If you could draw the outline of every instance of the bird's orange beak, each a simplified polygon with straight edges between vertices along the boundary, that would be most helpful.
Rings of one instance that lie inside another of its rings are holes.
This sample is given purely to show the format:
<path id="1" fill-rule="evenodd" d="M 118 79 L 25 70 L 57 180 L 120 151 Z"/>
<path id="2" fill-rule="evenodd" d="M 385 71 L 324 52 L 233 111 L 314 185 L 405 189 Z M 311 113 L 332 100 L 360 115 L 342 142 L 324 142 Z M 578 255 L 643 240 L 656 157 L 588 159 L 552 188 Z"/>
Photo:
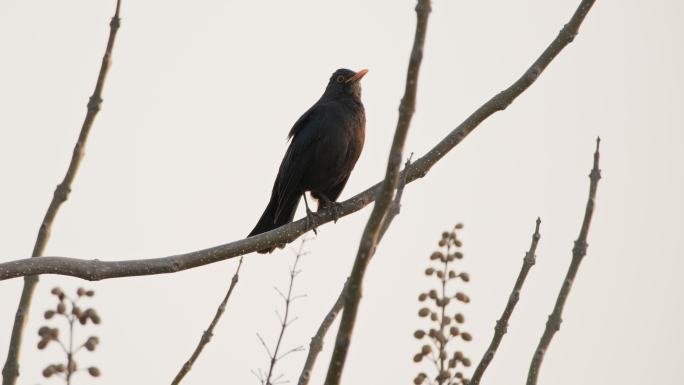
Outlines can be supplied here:
<path id="1" fill-rule="evenodd" d="M 369 70 L 367 69 L 363 69 L 359 71 L 355 73 L 356 74 L 347 80 L 346 83 L 349 83 L 358 81 L 367 74 Z"/>

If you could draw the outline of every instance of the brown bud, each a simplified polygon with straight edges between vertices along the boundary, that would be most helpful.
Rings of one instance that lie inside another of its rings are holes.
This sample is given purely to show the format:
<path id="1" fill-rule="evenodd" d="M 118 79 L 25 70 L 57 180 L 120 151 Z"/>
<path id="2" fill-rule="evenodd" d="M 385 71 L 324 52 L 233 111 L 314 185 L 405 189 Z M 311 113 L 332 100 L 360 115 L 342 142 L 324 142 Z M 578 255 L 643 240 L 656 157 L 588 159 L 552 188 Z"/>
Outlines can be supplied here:
<path id="1" fill-rule="evenodd" d="M 53 329 L 50 329 L 50 338 L 54 339 L 58 339 L 59 335 L 59 329 L 55 328 L 51 328 Z"/>
<path id="2" fill-rule="evenodd" d="M 431 328 L 428 333 L 428 336 L 432 338 L 436 338 L 435 337 L 437 334 L 437 330 Z"/>
<path id="3" fill-rule="evenodd" d="M 416 330 L 414 333 L 414 337 L 417 339 L 422 339 L 425 335 L 426 333 L 422 330 Z"/>
<path id="4" fill-rule="evenodd" d="M 444 275 L 442 271 L 437 271 L 437 274 L 436 274 L 439 279 L 440 277 L 440 279 L 444 277 Z"/>
<path id="5" fill-rule="evenodd" d="M 438 243 L 438 244 L 440 247 L 444 247 L 446 245 L 446 241 L 445 239 L 441 239 Z"/>
<path id="6" fill-rule="evenodd" d="M 54 369 L 52 365 L 50 365 L 43 370 L 42 374 L 45 378 L 49 378 L 50 377 L 55 373 Z"/>
<path id="7" fill-rule="evenodd" d="M 39 350 L 43 350 L 47 346 L 50 341 L 50 339 L 48 338 L 43 338 L 38 342 L 37 347 Z"/>
<path id="8" fill-rule="evenodd" d="M 442 233 L 442 238 L 448 238 L 450 234 L 448 233 L 450 232 L 446 232 L 446 231 Z"/>
<path id="9" fill-rule="evenodd" d="M 463 272 L 459 274 L 460 278 L 465 282 L 469 282 L 470 278 L 468 273 L 464 272 Z"/>
<path id="10" fill-rule="evenodd" d="M 413 361 L 417 363 L 422 361 L 423 355 L 419 353 L 413 356 Z"/>
<path id="11" fill-rule="evenodd" d="M 430 313 L 429 309 L 424 307 L 419 310 L 418 315 L 421 317 L 425 317 L 429 315 Z"/>
<path id="12" fill-rule="evenodd" d="M 95 293 L 94 292 L 93 290 L 87 290 L 86 292 L 86 296 L 91 297 L 93 297 Z"/>
<path id="13" fill-rule="evenodd" d="M 80 297 L 84 295 L 85 295 L 86 291 L 84 288 L 80 287 L 77 290 L 77 295 Z"/>
<path id="14" fill-rule="evenodd" d="M 456 252 L 455 251 L 454 256 L 457 259 L 461 259 L 463 258 L 463 254 L 460 252 Z"/>
<path id="15" fill-rule="evenodd" d="M 461 223 L 457 223 L 454 228 L 457 229 L 461 229 L 465 226 Z"/>
<path id="16" fill-rule="evenodd" d="M 65 365 L 60 363 L 61 364 L 53 365 L 54 370 L 59 373 L 62 373 L 66 371 L 66 369 Z"/>
<path id="17" fill-rule="evenodd" d="M 100 368 L 94 367 L 90 367 L 88 368 L 88 372 L 91 376 L 95 377 L 99 377 L 101 373 L 99 369 Z"/>
<path id="18" fill-rule="evenodd" d="M 464 315 L 460 313 L 456 313 L 458 314 L 455 314 L 454 318 L 457 323 L 463 323 L 464 321 Z"/>
<path id="19" fill-rule="evenodd" d="M 82 312 L 81 310 L 78 306 L 74 306 L 72 309 L 72 314 L 77 317 L 77 318 L 81 316 Z"/>
<path id="20" fill-rule="evenodd" d="M 425 275 L 429 276 L 433 274 L 435 270 L 434 268 L 430 267 L 425 270 Z"/>
<path id="21" fill-rule="evenodd" d="M 45 310 L 44 317 L 46 319 L 50 319 L 54 316 L 55 312 L 56 311 L 51 310 L 47 310 L 46 312 Z"/>
<path id="22" fill-rule="evenodd" d="M 466 358 L 465 357 L 462 361 L 463 365 L 466 367 L 470 367 L 471 363 L 470 359 Z"/>
<path id="23" fill-rule="evenodd" d="M 433 321 L 437 321 L 438 319 L 438 315 L 436 313 L 432 312 L 430 315 L 431 320 Z"/>
<path id="24" fill-rule="evenodd" d="M 59 302 L 56 309 L 57 311 L 57 313 L 63 314 L 65 313 L 66 307 L 64 303 L 63 302 Z"/>
<path id="25" fill-rule="evenodd" d="M 465 341 L 470 341 L 472 340 L 472 336 L 468 333 L 467 332 L 463 332 L 462 334 L 461 332 L 461 338 Z"/>
<path id="26" fill-rule="evenodd" d="M 424 381 L 426 379 L 426 375 L 423 373 L 419 373 L 414 379 L 413 381 L 414 385 L 421 385 Z"/>
<path id="27" fill-rule="evenodd" d="M 453 359 L 457 361 L 459 361 L 463 359 L 463 353 L 459 351 L 455 351 L 453 355 Z"/>
<path id="28" fill-rule="evenodd" d="M 450 334 L 453 336 L 458 336 L 459 334 L 459 330 L 456 326 L 452 326 L 450 329 Z"/>
<path id="29" fill-rule="evenodd" d="M 447 356 L 447 352 L 443 350 L 441 350 L 439 354 L 439 358 L 442 360 L 446 360 Z"/>
<path id="30" fill-rule="evenodd" d="M 464 303 L 469 303 L 470 301 L 469 297 L 465 294 L 461 292 L 457 292 L 455 296 L 456 299 Z"/>
<path id="31" fill-rule="evenodd" d="M 422 346 L 421 350 L 421 354 L 425 355 L 429 354 L 432 350 L 431 346 L 426 344 Z"/>
<path id="32" fill-rule="evenodd" d="M 462 242 L 459 240 L 455 240 L 454 242 L 455 246 L 460 247 L 462 246 Z"/>
<path id="33" fill-rule="evenodd" d="M 430 257 L 430 260 L 434 260 L 441 259 L 443 256 L 442 252 L 436 251 L 432 253 Z"/>
<path id="34" fill-rule="evenodd" d="M 444 316 L 443 318 L 442 316 L 442 322 L 441 320 L 442 325 L 444 325 L 445 326 L 450 324 L 451 320 L 449 317 Z"/>
<path id="35" fill-rule="evenodd" d="M 426 300 L 428 296 L 427 297 L 427 293 L 421 293 L 418 298 L 419 302 L 420 300 L 421 302 Z"/>
<path id="36" fill-rule="evenodd" d="M 55 296 L 59 297 L 64 294 L 63 293 L 60 287 L 55 287 L 51 290 L 51 294 L 55 295 Z"/>
<path id="37" fill-rule="evenodd" d="M 38 333 L 39 336 L 43 337 L 50 334 L 50 328 L 46 326 L 43 326 L 39 328 Z"/>
<path id="38" fill-rule="evenodd" d="M 428 294 L 431 299 L 433 299 L 437 298 L 437 294 L 436 290 L 430 290 Z"/>
<path id="39" fill-rule="evenodd" d="M 452 270 L 450 271 L 449 272 L 449 278 L 452 279 L 456 277 L 456 273 Z"/>

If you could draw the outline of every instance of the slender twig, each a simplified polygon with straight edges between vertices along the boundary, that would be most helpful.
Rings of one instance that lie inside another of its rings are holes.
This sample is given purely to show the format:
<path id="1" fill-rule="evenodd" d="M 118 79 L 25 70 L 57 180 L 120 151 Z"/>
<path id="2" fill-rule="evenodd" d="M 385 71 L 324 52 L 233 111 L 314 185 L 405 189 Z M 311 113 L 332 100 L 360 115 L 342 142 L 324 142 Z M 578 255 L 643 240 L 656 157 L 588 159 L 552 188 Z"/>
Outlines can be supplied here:
<path id="1" fill-rule="evenodd" d="M 209 343 L 213 335 L 213 331 L 218 322 L 225 311 L 227 303 L 239 279 L 239 272 L 243 262 L 243 259 L 241 258 L 234 274 L 232 278 L 227 292 L 219 306 L 212 320 L 207 329 L 203 333 L 197 346 L 189 359 L 184 364 L 173 380 L 171 384 L 176 385 L 180 383 L 187 373 L 191 370 L 193 365 L 204 349 L 205 345 Z"/>
<path id="2" fill-rule="evenodd" d="M 112 51 L 116 35 L 120 25 L 120 19 L 119 15 L 121 0 L 117 0 L 115 13 L 110 22 L 110 32 L 105 53 L 103 57 L 95 89 L 87 105 L 87 112 L 66 173 L 61 183 L 56 187 L 51 201 L 40 226 L 32 254 L 34 258 L 42 255 L 49 239 L 52 224 L 62 203 L 66 201 L 71 190 L 71 185 L 77 173 L 83 154 L 83 150 L 94 120 L 100 108 L 102 91 L 111 62 Z M 19 357 L 24 330 L 27 320 L 34 291 L 38 281 L 38 277 L 30 272 L 26 272 L 24 280 L 24 285 L 17 309 L 6 361 L 3 370 L 3 385 L 14 385 L 19 374 Z"/>
<path id="3" fill-rule="evenodd" d="M 540 237 L 539 231 L 541 222 L 540 218 L 537 218 L 535 228 L 530 247 L 523 260 L 523 264 L 506 306 L 500 318 L 496 323 L 494 335 L 487 350 L 480 361 L 470 381 L 470 385 L 478 385 L 484 372 L 493 359 L 502 340 L 507 331 L 509 320 L 519 299 L 523 284 L 530 270 L 536 262 L 536 250 Z"/>
<path id="4" fill-rule="evenodd" d="M 399 116 L 389 156 L 385 179 L 377 195 L 375 204 L 362 235 L 355 261 L 348 282 L 347 292 L 345 297 L 344 310 L 338 331 L 332 356 L 324 385 L 338 385 L 340 381 L 350 344 L 361 295 L 363 280 L 368 263 L 375 252 L 384 221 L 391 205 L 395 190 L 399 182 L 401 161 L 405 141 L 415 108 L 417 85 L 419 70 L 421 65 L 429 15 L 431 11 L 430 0 L 419 0 L 416 9 L 417 20 L 413 46 L 409 62 L 405 90 L 399 108 Z"/>
<path id="5" fill-rule="evenodd" d="M 306 360 L 298 381 L 298 385 L 307 385 L 310 379 L 312 370 L 319 353 L 322 351 L 324 338 L 336 318 L 338 314 L 343 308 L 347 284 L 345 284 L 333 306 L 324 318 L 317 331 L 310 341 L 309 350 Z"/>
<path id="6" fill-rule="evenodd" d="M 588 246 L 587 239 L 595 205 L 598 183 L 601 177 L 601 172 L 599 168 L 599 152 L 600 138 L 597 138 L 592 170 L 589 175 L 590 181 L 589 195 L 585 210 L 584 217 L 580 232 L 572 251 L 572 259 L 554 306 L 553 310 L 548 319 L 542 336 L 533 357 L 530 367 L 527 380 L 527 385 L 535 385 L 537 381 L 539 370 L 546 352 L 554 335 L 560 328 L 562 320 L 562 312 L 566 301 L 570 293 L 574 281 L 580 265 L 587 251 Z"/>
<path id="7" fill-rule="evenodd" d="M 289 354 L 303 350 L 303 346 L 298 346 L 287 351 L 279 355 L 285 331 L 298 318 L 290 319 L 290 308 L 293 301 L 304 296 L 301 295 L 297 296 L 292 295 L 295 279 L 300 272 L 297 268 L 300 259 L 305 255 L 304 248 L 308 239 L 304 238 L 301 242 L 298 250 L 293 249 L 295 256 L 294 262 L 289 272 L 290 279 L 287 294 L 284 293 L 276 287 L 275 290 L 281 297 L 285 305 L 284 313 L 282 316 L 276 310 L 280 326 L 279 334 L 273 352 L 268 346 L 264 339 L 258 333 L 257 336 L 267 353 L 269 358 L 269 368 L 267 372 L 260 369 L 257 371 L 252 370 L 252 372 L 259 380 L 264 385 L 275 385 L 282 383 L 283 374 L 275 375 L 275 367 L 278 361 L 279 361 Z"/>
<path id="8" fill-rule="evenodd" d="M 4 280 L 34 274 L 55 274 L 72 276 L 92 281 L 124 277 L 173 273 L 233 258 L 281 244 L 290 242 L 314 228 L 334 220 L 336 215 L 341 218 L 360 210 L 374 201 L 382 188 L 384 181 L 376 184 L 338 205 L 336 213 L 331 209 L 325 209 L 318 212 L 314 218 L 305 218 L 259 235 L 218 246 L 183 254 L 157 258 L 114 261 L 86 260 L 63 257 L 43 257 L 39 259 L 20 259 L 0 264 L 0 280 Z M 509 87 L 487 101 L 438 143 L 426 154 L 402 172 L 406 177 L 407 184 L 425 176 L 435 164 L 460 143 L 486 119 L 495 113 L 503 110 L 536 81 L 540 75 L 557 56 L 575 37 L 580 26 L 596 0 L 583 0 L 569 22 L 563 27 L 558 35 L 522 76 Z"/>

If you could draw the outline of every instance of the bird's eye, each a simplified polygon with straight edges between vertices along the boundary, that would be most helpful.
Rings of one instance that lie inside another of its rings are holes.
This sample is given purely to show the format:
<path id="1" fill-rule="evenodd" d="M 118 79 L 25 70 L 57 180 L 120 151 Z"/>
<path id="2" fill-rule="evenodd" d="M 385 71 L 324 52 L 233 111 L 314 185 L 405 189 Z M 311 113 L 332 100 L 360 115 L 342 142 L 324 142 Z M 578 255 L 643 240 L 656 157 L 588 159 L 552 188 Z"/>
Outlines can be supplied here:
<path id="1" fill-rule="evenodd" d="M 342 75 L 338 75 L 336 79 L 337 84 L 338 83 L 342 83 L 344 81 L 344 77 Z"/>

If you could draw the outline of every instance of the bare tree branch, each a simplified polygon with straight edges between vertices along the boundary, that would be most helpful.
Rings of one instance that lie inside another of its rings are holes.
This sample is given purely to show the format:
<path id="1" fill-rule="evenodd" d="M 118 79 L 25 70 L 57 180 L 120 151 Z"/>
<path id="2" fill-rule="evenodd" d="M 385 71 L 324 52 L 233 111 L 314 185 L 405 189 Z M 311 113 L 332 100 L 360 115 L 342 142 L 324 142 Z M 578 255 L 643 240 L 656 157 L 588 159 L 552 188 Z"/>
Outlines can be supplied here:
<path id="1" fill-rule="evenodd" d="M 584 218 L 578 238 L 575 242 L 572 252 L 572 260 L 560 290 L 552 312 L 549 316 L 544 332 L 541 338 L 532 360 L 529 371 L 527 381 L 527 385 L 535 385 L 537 381 L 539 370 L 546 352 L 554 335 L 560 328 L 562 320 L 562 312 L 582 260 L 586 254 L 588 246 L 587 242 L 587 238 L 594 209 L 598 184 L 601 177 L 601 172 L 599 168 L 599 152 L 600 138 L 597 138 L 594 156 L 593 167 L 589 175 L 590 181 L 589 195 L 585 210 Z"/>
<path id="2" fill-rule="evenodd" d="M 530 270 L 536 261 L 536 257 L 535 253 L 540 237 L 539 229 L 541 222 L 540 218 L 537 218 L 536 225 L 529 250 L 525 255 L 522 266 L 512 292 L 509 298 L 506 306 L 500 319 L 496 322 L 495 333 L 489 346 L 479 363 L 471 379 L 469 384 L 474 385 L 478 385 L 484 372 L 492 360 L 507 330 L 509 320 L 519 299 L 523 284 Z"/>
<path id="3" fill-rule="evenodd" d="M 290 242 L 311 229 L 333 221 L 334 215 L 332 208 L 320 211 L 311 221 L 304 218 L 271 231 L 252 237 L 198 251 L 159 258 L 116 261 L 85 260 L 62 257 L 43 257 L 39 259 L 21 259 L 0 264 L 0 280 L 4 280 L 34 274 L 55 274 L 72 276 L 92 281 L 124 277 L 172 273 L 221 261 Z M 425 176 L 436 163 L 461 142 L 485 119 L 497 112 L 503 110 L 536 81 L 542 72 L 575 37 L 582 22 L 596 0 L 583 0 L 570 20 L 561 30 L 558 35 L 537 59 L 516 82 L 490 99 L 453 130 L 427 153 L 402 172 L 406 174 L 406 183 L 410 183 Z M 339 219 L 360 210 L 375 200 L 383 182 L 380 182 L 340 204 L 337 211 Z"/>
<path id="4" fill-rule="evenodd" d="M 91 128 L 95 118 L 100 109 L 102 92 L 111 61 L 112 50 L 117 32 L 120 26 L 120 20 L 119 16 L 121 0 L 117 0 L 115 13 L 110 22 L 110 32 L 105 52 L 102 61 L 94 92 L 87 105 L 87 112 L 78 138 L 74 148 L 71 160 L 63 180 L 56 188 L 39 230 L 32 254 L 32 258 L 38 257 L 42 255 L 49 238 L 52 224 L 62 204 L 66 201 L 71 190 L 71 185 L 75 177 L 84 153 L 83 151 Z M 27 322 L 30 307 L 34 291 L 38 281 L 38 276 L 26 271 L 23 289 L 17 309 L 7 357 L 2 373 L 3 377 L 3 385 L 14 385 L 19 374 L 19 358 L 24 328 Z"/>
<path id="5" fill-rule="evenodd" d="M 172 385 L 178 385 L 189 371 L 191 370 L 193 365 L 204 349 L 205 345 L 209 343 L 213 335 L 213 331 L 225 310 L 226 309 L 226 305 L 239 279 L 239 272 L 243 262 L 243 258 L 240 258 L 237 268 L 232 278 L 227 292 L 224 298 L 220 304 L 208 328 L 204 331 L 198 344 L 191 356 L 185 363 L 172 381 Z"/>
<path id="6" fill-rule="evenodd" d="M 360 301 L 364 275 L 369 262 L 376 249 L 394 194 L 400 179 L 400 169 L 404 145 L 415 108 L 418 76 L 422 61 L 429 15 L 431 11 L 431 0 L 418 0 L 415 10 L 417 18 L 414 40 L 408 67 L 405 89 L 399 108 L 399 116 L 389 156 L 385 178 L 377 195 L 375 204 L 362 235 L 355 261 L 347 285 L 344 306 L 344 310 L 338 331 L 332 356 L 324 385 L 339 385 L 351 340 Z"/>
<path id="7" fill-rule="evenodd" d="M 332 308 L 328 312 L 310 343 L 308 355 L 298 381 L 298 385 L 308 385 L 313 367 L 316 361 L 318 354 L 322 351 L 324 338 L 339 312 L 343 309 L 347 288 L 347 281 L 345 284 Z M 406 183 L 406 173 L 403 173 L 397 192 L 388 212 L 386 218 L 380 231 L 378 243 L 382 239 L 394 218 L 400 213 L 401 201 Z M 411 156 L 405 163 L 405 168 L 410 166 Z"/>

